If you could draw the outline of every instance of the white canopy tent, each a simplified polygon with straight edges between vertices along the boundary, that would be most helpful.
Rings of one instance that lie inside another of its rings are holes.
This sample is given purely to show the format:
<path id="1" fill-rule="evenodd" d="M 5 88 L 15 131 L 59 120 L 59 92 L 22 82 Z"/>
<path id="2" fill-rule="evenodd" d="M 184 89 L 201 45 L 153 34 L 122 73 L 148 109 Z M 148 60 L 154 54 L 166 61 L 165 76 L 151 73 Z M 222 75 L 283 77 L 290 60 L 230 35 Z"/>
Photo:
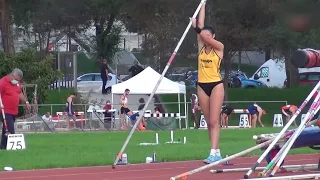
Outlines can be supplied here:
<path id="1" fill-rule="evenodd" d="M 130 90 L 130 94 L 151 94 L 156 85 L 157 82 L 161 76 L 161 75 L 150 67 L 148 67 L 135 76 L 130 79 L 126 81 L 112 86 L 112 103 L 113 105 L 114 94 L 123 94 L 126 88 Z M 186 115 L 187 115 L 186 92 L 186 86 L 182 84 L 175 82 L 172 81 L 164 77 L 161 82 L 155 94 L 177 94 L 178 96 L 178 107 L 180 115 L 179 120 L 179 128 L 181 128 L 181 118 L 185 118 L 186 127 L 187 129 L 187 119 Z M 181 116 L 181 105 L 180 94 L 184 94 L 184 116 Z"/>

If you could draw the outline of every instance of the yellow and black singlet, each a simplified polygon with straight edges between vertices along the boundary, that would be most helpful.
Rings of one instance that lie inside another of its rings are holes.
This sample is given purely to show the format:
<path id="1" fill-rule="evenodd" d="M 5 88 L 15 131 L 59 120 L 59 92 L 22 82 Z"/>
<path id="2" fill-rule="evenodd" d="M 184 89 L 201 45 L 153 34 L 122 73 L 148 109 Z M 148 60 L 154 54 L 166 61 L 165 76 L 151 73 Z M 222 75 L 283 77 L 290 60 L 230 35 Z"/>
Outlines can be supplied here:
<path id="1" fill-rule="evenodd" d="M 211 49 L 209 53 L 206 53 L 205 46 L 201 49 L 199 56 L 198 57 L 198 82 L 201 83 L 206 83 L 217 82 L 222 80 L 222 78 L 220 74 L 220 69 L 221 59 L 216 53 L 213 48 Z"/>

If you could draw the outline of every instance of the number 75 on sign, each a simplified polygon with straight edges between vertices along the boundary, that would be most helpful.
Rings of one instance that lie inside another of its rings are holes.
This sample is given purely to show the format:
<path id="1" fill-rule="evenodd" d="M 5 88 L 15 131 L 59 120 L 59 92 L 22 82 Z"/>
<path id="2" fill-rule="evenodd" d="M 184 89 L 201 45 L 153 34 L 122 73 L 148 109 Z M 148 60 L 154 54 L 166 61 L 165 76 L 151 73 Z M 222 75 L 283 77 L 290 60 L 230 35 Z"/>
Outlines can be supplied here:
<path id="1" fill-rule="evenodd" d="M 26 148 L 25 143 L 24 135 L 22 134 L 9 134 L 8 136 L 6 149 L 9 150 L 22 150 Z"/>

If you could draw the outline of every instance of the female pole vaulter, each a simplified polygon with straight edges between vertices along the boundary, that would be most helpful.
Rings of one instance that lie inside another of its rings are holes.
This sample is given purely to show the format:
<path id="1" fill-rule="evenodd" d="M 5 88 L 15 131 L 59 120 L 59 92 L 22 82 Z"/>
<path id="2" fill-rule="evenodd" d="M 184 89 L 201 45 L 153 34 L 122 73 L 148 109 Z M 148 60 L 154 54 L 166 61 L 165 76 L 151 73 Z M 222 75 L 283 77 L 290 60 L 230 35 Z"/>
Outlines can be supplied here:
<path id="1" fill-rule="evenodd" d="M 192 19 L 192 24 L 197 34 L 199 52 L 198 61 L 198 75 L 197 92 L 199 99 L 199 103 L 208 126 L 208 132 L 211 144 L 211 150 L 209 156 L 203 162 L 209 164 L 221 160 L 221 156 L 219 146 L 220 125 L 220 121 L 221 109 L 223 103 L 224 97 L 224 89 L 223 82 L 222 78 L 220 74 L 220 65 L 223 57 L 224 45 L 220 42 L 214 39 L 215 37 L 215 29 L 211 26 L 204 26 L 205 14 L 205 4 L 203 4 L 199 14 L 198 25 L 196 19 Z"/>

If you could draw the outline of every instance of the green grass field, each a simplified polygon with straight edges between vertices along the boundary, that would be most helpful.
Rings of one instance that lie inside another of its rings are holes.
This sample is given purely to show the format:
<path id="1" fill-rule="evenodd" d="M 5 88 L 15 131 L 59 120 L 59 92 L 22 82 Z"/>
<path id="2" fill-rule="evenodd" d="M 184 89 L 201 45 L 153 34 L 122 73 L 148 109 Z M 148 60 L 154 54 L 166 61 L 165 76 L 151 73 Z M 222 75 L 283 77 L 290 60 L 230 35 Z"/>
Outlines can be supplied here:
<path id="1" fill-rule="evenodd" d="M 11 166 L 16 170 L 63 167 L 91 166 L 98 165 L 109 165 L 113 163 L 115 156 L 122 146 L 129 132 L 106 132 L 84 133 L 80 132 L 78 133 L 65 133 L 43 134 L 25 134 L 27 149 L 20 151 L 0 151 L 0 167 Z M 169 140 L 169 131 L 164 131 L 158 132 L 160 145 L 156 146 L 137 146 L 142 142 L 154 142 L 155 132 L 136 132 L 133 136 L 125 152 L 128 153 L 128 158 L 130 163 L 140 163 L 145 162 L 145 158 L 152 155 L 156 151 L 158 160 L 165 159 L 168 161 L 199 160 L 203 159 L 209 154 L 210 145 L 206 130 L 183 130 L 175 132 L 175 139 L 187 137 L 187 144 L 163 144 Z M 221 142 L 220 144 L 223 156 L 235 154 L 256 144 L 252 139 L 253 135 L 258 134 L 276 132 L 281 130 L 277 128 L 259 128 L 255 129 L 247 129 L 221 130 Z M 290 154 L 314 153 L 315 151 L 308 148 L 302 148 L 300 149 L 292 150 Z M 263 152 L 259 150 L 248 154 L 246 156 L 259 155 Z"/>

